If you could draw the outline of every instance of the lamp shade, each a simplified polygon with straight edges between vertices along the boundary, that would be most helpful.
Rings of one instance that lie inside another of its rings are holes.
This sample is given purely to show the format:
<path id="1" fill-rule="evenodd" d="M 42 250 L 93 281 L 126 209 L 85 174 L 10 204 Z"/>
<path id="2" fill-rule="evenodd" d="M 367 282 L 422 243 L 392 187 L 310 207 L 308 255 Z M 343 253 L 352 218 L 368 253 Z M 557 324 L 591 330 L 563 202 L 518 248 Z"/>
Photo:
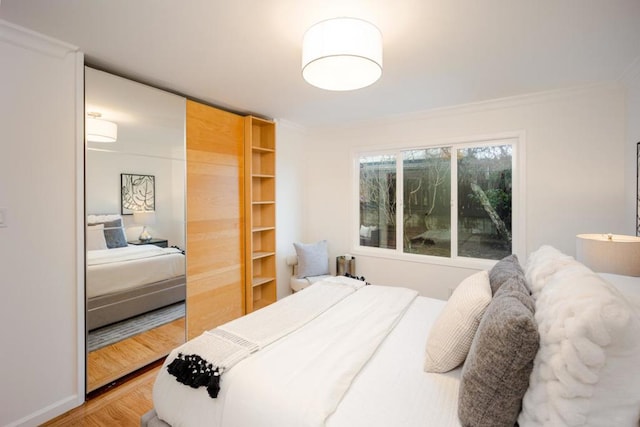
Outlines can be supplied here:
<path id="1" fill-rule="evenodd" d="M 155 211 L 133 211 L 134 222 L 139 225 L 151 225 L 155 223 L 156 218 Z"/>
<path id="2" fill-rule="evenodd" d="M 377 81 L 382 75 L 382 35 L 379 29 L 369 22 L 360 19 L 344 17 L 331 19 L 319 22 L 307 30 L 303 38 L 302 69 L 303 78 L 312 85 L 324 89 L 338 91 L 344 91 L 362 88 L 370 85 Z"/>
<path id="3" fill-rule="evenodd" d="M 594 271 L 605 273 L 610 273 L 629 276 L 640 276 L 640 237 L 608 234 L 579 234 L 576 238 L 576 259 L 583 263 Z"/>
<path id="4" fill-rule="evenodd" d="M 98 119 L 94 117 L 88 117 L 86 121 L 86 137 L 87 141 L 96 142 L 115 142 L 117 139 L 117 124 L 109 121 Z"/>

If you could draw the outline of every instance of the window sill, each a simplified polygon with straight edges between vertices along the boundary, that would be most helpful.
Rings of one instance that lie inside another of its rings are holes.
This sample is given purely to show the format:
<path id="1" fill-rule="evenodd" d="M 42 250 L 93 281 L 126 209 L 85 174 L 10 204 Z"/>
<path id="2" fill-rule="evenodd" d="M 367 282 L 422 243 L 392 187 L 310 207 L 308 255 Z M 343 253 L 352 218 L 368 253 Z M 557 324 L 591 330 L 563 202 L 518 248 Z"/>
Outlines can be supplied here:
<path id="1" fill-rule="evenodd" d="M 356 246 L 350 251 L 354 255 L 389 259 L 406 262 L 454 267 L 459 268 L 477 270 L 490 270 L 499 260 L 493 260 L 461 257 L 453 258 L 448 258 L 424 255 L 411 254 L 405 253 L 400 253 L 392 249 L 385 249 L 362 246 Z"/>

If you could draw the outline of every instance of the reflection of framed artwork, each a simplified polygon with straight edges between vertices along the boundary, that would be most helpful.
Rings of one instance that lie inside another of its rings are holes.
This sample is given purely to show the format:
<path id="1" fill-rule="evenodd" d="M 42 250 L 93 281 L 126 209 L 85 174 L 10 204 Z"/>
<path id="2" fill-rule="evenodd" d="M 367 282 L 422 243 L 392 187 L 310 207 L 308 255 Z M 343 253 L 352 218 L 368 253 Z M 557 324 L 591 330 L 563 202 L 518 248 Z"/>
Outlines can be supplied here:
<path id="1" fill-rule="evenodd" d="M 133 214 L 134 211 L 155 211 L 155 177 L 151 175 L 125 174 L 121 174 L 121 215 Z"/>

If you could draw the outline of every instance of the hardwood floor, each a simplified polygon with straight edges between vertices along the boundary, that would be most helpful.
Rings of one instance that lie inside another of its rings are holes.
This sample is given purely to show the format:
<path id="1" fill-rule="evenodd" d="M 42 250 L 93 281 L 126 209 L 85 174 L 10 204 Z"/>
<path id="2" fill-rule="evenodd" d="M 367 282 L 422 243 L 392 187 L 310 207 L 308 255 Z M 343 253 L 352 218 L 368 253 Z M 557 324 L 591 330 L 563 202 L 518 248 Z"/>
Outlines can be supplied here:
<path id="1" fill-rule="evenodd" d="M 89 353 L 87 360 L 87 391 L 91 392 L 108 384 L 134 370 L 145 366 L 165 356 L 173 349 L 185 342 L 185 319 L 181 318 L 143 333 Z"/>
<path id="2" fill-rule="evenodd" d="M 174 348 L 183 343 L 185 339 L 185 320 L 182 318 L 172 322 L 90 353 L 87 359 L 88 385 L 87 389 L 90 393 L 84 404 L 42 425 L 45 426 L 116 426 L 120 427 L 139 426 L 141 416 L 152 408 L 152 389 L 155 378 L 167 354 Z M 132 366 L 139 370 L 128 375 Z"/>
<path id="3" fill-rule="evenodd" d="M 76 426 L 94 426 L 98 427 L 111 426 L 125 427 L 132 426 L 140 426 L 140 417 L 152 408 L 152 389 L 155 378 L 161 366 L 161 360 L 135 375 L 87 400 L 83 405 L 68 412 L 42 425 L 45 426 L 59 427 Z"/>

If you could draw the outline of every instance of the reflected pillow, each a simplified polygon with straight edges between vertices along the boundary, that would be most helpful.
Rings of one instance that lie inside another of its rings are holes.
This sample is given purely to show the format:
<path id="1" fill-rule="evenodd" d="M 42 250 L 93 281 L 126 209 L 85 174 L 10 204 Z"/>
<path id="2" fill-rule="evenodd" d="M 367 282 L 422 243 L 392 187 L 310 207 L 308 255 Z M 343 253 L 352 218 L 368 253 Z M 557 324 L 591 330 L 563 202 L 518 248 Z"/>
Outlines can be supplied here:
<path id="1" fill-rule="evenodd" d="M 297 278 L 302 278 L 330 274 L 328 256 L 328 245 L 326 239 L 315 243 L 308 244 L 304 243 L 293 243 L 298 259 Z"/>
<path id="2" fill-rule="evenodd" d="M 96 225 L 91 225 L 87 226 L 86 241 L 86 250 L 103 250 L 107 248 L 104 232 L 104 224 L 98 224 Z"/>
<path id="3" fill-rule="evenodd" d="M 106 222 L 104 224 L 104 233 L 107 246 L 109 249 L 114 248 L 125 247 L 128 245 L 126 237 L 122 223 L 122 219 L 117 219 L 117 220 Z"/>

